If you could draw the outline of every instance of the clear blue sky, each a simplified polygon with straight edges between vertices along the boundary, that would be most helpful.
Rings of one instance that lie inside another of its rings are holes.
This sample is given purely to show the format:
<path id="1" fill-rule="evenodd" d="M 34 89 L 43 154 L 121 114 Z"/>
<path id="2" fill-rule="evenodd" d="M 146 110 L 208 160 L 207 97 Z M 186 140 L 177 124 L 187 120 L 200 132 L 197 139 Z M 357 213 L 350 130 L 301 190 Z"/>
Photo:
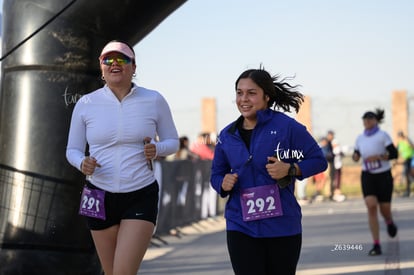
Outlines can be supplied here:
<path id="1" fill-rule="evenodd" d="M 248 68 L 256 68 L 262 63 L 270 72 L 284 76 L 296 75 L 293 84 L 302 84 L 302 92 L 312 97 L 315 108 L 313 118 L 314 130 L 320 135 L 328 129 L 334 129 L 344 136 L 345 143 L 351 143 L 362 128 L 360 118 L 363 111 L 379 106 L 388 109 L 392 91 L 405 88 L 409 93 L 414 91 L 414 1 L 408 0 L 294 0 L 290 1 L 272 0 L 249 1 L 245 0 L 190 0 L 173 13 L 152 32 L 135 46 L 137 53 L 137 84 L 157 89 L 164 94 L 172 108 L 180 133 L 194 136 L 200 129 L 200 103 L 202 97 L 215 97 L 218 104 L 218 125 L 220 129 L 237 117 L 238 113 L 234 104 L 234 81 L 242 71 Z M 344 125 L 354 125 L 349 129 L 344 129 Z M 391 122 L 391 113 L 388 113 L 388 122 Z"/>

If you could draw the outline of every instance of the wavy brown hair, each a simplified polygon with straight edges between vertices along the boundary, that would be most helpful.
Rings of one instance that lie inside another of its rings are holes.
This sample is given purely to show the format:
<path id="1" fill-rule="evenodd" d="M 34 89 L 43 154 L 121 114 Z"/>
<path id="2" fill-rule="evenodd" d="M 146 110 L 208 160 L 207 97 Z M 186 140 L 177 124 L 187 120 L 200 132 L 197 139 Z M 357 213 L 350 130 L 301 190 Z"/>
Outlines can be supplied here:
<path id="1" fill-rule="evenodd" d="M 301 85 L 291 85 L 286 81 L 294 78 L 286 78 L 280 79 L 280 75 L 275 75 L 273 76 L 268 72 L 261 66 L 259 69 L 250 69 L 243 72 L 237 79 L 235 83 L 235 87 L 237 91 L 238 82 L 242 79 L 248 78 L 255 82 L 259 87 L 263 89 L 265 95 L 269 96 L 268 107 L 273 109 L 280 108 L 289 113 L 292 107 L 297 112 L 299 111 L 300 107 L 304 100 L 304 95 L 296 90 Z"/>

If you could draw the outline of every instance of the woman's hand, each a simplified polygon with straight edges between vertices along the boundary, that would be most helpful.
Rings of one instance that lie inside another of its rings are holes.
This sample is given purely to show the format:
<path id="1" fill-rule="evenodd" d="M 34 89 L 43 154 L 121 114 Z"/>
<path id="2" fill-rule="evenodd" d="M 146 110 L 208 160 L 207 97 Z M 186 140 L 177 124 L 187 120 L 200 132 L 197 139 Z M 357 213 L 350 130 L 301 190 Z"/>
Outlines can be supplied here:
<path id="1" fill-rule="evenodd" d="M 231 191 L 234 187 L 234 186 L 238 179 L 238 175 L 235 173 L 233 174 L 226 174 L 222 182 L 221 188 L 225 191 L 227 192 Z"/>
<path id="2" fill-rule="evenodd" d="M 86 175 L 91 175 L 93 174 L 96 167 L 101 167 L 101 166 L 94 157 L 87 156 L 87 158 L 86 156 L 82 162 L 81 167 L 81 169 L 82 173 Z"/>
<path id="3" fill-rule="evenodd" d="M 285 163 L 276 158 L 272 156 L 273 157 L 268 157 L 268 164 L 266 164 L 266 168 L 268 173 L 271 177 L 272 178 L 276 180 L 280 179 L 286 176 L 288 173 L 290 166 L 290 164 L 289 163 Z"/>
<path id="4" fill-rule="evenodd" d="M 360 158 L 360 154 L 358 152 L 354 152 L 352 156 L 353 161 L 357 162 L 357 160 L 358 162 Z"/>
<path id="5" fill-rule="evenodd" d="M 151 143 L 151 139 L 150 137 L 146 137 L 145 139 L 144 137 L 144 154 L 146 159 L 149 160 L 153 160 L 156 156 L 156 147 L 154 143 Z"/>

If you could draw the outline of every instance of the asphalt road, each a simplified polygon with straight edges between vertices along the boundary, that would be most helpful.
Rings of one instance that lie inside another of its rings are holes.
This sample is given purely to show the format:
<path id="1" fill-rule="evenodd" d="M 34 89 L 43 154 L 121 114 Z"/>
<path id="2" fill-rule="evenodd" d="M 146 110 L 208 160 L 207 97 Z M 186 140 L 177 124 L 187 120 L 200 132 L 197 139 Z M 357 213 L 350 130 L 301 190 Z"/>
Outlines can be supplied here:
<path id="1" fill-rule="evenodd" d="M 368 227 L 366 210 L 361 198 L 355 198 L 341 203 L 329 202 L 314 203 L 302 207 L 303 217 L 303 242 L 300 260 L 298 266 L 297 275 L 322 275 L 326 274 L 373 275 L 388 274 L 386 275 L 414 274 L 414 198 L 393 198 L 393 212 L 395 221 L 399 229 L 397 237 L 391 239 L 387 234 L 385 225 L 381 218 L 381 239 L 383 255 L 377 256 L 367 256 L 368 251 L 372 248 L 372 242 Z M 142 265 L 139 274 L 158 275 L 166 274 L 173 275 L 233 275 L 226 247 L 224 218 L 220 217 L 215 217 L 181 229 L 179 236 L 163 236 L 161 240 L 154 240 L 154 245 L 149 248 Z"/>

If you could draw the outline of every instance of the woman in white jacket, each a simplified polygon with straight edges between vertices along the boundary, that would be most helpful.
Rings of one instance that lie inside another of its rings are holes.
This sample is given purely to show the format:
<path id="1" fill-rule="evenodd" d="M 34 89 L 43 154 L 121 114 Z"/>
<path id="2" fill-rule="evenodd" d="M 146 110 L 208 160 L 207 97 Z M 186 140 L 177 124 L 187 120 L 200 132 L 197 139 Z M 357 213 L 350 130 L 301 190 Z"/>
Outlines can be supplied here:
<path id="1" fill-rule="evenodd" d="M 111 41 L 103 49 L 99 58 L 103 79 L 107 85 L 82 97 L 77 103 L 73 111 L 66 154 L 69 162 L 87 176 L 88 180 L 82 193 L 80 213 L 85 215 L 105 274 L 136 275 L 153 233 L 158 212 L 158 198 L 159 188 L 152 169 L 152 160 L 157 156 L 166 156 L 177 151 L 179 144 L 177 131 L 167 102 L 159 92 L 136 86 L 132 81 L 136 68 L 134 51 L 128 44 L 118 41 Z M 89 144 L 89 152 L 85 155 L 85 146 Z"/>

